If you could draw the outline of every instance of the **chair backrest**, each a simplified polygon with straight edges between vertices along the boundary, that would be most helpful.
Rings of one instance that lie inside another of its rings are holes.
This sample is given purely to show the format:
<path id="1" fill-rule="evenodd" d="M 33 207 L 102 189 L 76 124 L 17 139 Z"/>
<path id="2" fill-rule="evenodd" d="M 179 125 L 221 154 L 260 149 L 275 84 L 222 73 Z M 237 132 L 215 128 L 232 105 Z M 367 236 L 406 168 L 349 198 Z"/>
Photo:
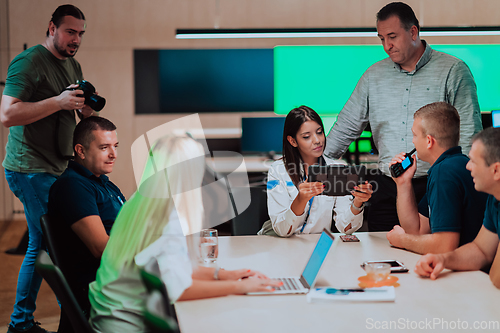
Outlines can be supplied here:
<path id="1" fill-rule="evenodd" d="M 90 305 L 88 297 L 88 284 L 95 280 L 95 276 L 101 259 L 94 258 L 88 249 L 79 237 L 72 231 L 70 227 L 51 216 L 45 214 L 40 218 L 40 222 L 45 243 L 46 243 L 49 255 L 53 262 L 62 272 L 80 306 L 85 313 L 87 318 L 90 311 Z"/>
<path id="2" fill-rule="evenodd" d="M 172 317 L 168 315 L 167 310 L 165 306 L 165 301 L 164 296 L 161 292 L 157 290 L 153 290 L 148 296 L 146 300 L 146 306 L 144 312 L 144 322 L 149 331 L 154 333 L 180 332 L 176 321 Z"/>
<path id="3" fill-rule="evenodd" d="M 250 190 L 251 202 L 247 209 L 232 219 L 232 236 L 247 235 L 256 235 L 261 228 L 265 221 L 269 220 L 267 201 L 267 195 L 266 184 L 250 184 Z"/>
<path id="4" fill-rule="evenodd" d="M 141 278 L 147 289 L 149 294 L 153 292 L 153 291 L 157 291 L 161 293 L 165 301 L 165 305 L 166 313 L 172 318 L 176 319 L 176 315 L 174 307 L 171 305 L 167 290 L 165 284 L 161 278 L 161 274 L 157 259 L 153 257 L 149 260 L 145 266 L 141 268 Z"/>
<path id="5" fill-rule="evenodd" d="M 153 257 L 147 262 L 145 266 L 141 268 L 141 277 L 149 293 L 154 290 L 159 290 L 162 294 L 166 295 L 166 288 L 161 278 L 161 274 L 157 260 Z"/>
<path id="6" fill-rule="evenodd" d="M 89 333 L 94 332 L 84 315 L 64 276 L 59 268 L 53 263 L 51 259 L 45 251 L 41 250 L 39 253 L 35 263 L 35 267 L 37 271 L 47 282 L 54 292 L 71 323 L 76 333 Z"/>
<path id="7" fill-rule="evenodd" d="M 46 245 L 51 259 L 56 266 L 61 267 L 62 261 L 60 257 L 59 259 L 58 253 L 56 232 L 55 228 L 52 224 L 48 214 L 41 215 L 40 222 L 44 241 Z"/>

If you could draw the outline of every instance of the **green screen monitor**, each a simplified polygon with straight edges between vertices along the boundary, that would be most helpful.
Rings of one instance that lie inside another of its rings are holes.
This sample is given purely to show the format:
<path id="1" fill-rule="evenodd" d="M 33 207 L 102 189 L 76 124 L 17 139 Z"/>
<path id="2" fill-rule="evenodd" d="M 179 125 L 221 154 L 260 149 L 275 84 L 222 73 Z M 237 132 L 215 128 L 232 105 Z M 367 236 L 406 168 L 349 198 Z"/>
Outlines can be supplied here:
<path id="1" fill-rule="evenodd" d="M 274 111 L 278 114 L 286 114 L 292 109 L 301 105 L 306 105 L 314 109 L 321 115 L 337 115 L 341 110 L 353 91 L 359 79 L 368 67 L 378 61 L 388 57 L 381 45 L 332 45 L 330 46 L 278 46 L 274 48 Z M 431 45 L 433 49 L 453 55 L 465 61 L 471 70 L 476 82 L 480 109 L 486 111 L 500 108 L 500 68 L 497 63 L 500 58 L 500 45 L 496 44 L 482 45 L 464 45 Z"/>
<path id="2" fill-rule="evenodd" d="M 357 147 L 359 152 L 362 153 L 369 153 L 371 152 L 373 147 L 372 148 L 371 141 L 372 133 L 368 131 L 363 131 L 360 136 L 360 138 L 357 143 Z M 356 149 L 356 141 L 354 141 L 349 145 L 348 149 L 350 153 L 355 153 Z"/>

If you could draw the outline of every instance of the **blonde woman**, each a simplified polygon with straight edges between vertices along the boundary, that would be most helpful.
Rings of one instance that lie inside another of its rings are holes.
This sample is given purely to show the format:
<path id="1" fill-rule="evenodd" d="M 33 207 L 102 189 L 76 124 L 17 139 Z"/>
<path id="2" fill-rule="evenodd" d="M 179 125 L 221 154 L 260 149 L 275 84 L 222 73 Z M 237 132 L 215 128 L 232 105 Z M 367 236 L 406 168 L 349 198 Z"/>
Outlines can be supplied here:
<path id="1" fill-rule="evenodd" d="M 266 291 L 282 283 L 267 278 L 258 272 L 245 269 L 232 271 L 218 270 L 218 281 L 214 279 L 215 269 L 197 266 L 197 247 L 196 238 L 183 236 L 199 231 L 203 212 L 201 190 L 201 185 L 205 167 L 203 147 L 188 136 L 168 136 L 159 140 L 152 149 L 152 154 L 146 166 L 142 182 L 137 191 L 122 208 L 113 227 L 97 273 L 96 281 L 90 284 L 89 296 L 92 308 L 90 321 L 93 328 L 98 332 L 145 332 L 142 315 L 145 303 L 146 289 L 140 279 L 140 267 L 153 257 L 157 258 L 162 276 L 172 302 L 178 301 L 261 291 Z"/>

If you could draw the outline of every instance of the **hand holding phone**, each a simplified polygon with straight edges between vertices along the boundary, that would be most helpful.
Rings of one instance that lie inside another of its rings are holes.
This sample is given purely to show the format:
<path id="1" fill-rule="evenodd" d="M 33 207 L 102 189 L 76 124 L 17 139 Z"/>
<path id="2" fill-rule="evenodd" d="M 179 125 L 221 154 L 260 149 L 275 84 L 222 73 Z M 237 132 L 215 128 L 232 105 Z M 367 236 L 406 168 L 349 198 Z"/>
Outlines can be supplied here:
<path id="1" fill-rule="evenodd" d="M 390 166 L 390 170 L 392 178 L 396 178 L 400 176 L 406 171 L 413 165 L 413 161 L 412 154 L 416 151 L 416 147 L 410 152 L 406 154 L 405 155 L 405 159 L 401 162 L 396 163 Z"/>

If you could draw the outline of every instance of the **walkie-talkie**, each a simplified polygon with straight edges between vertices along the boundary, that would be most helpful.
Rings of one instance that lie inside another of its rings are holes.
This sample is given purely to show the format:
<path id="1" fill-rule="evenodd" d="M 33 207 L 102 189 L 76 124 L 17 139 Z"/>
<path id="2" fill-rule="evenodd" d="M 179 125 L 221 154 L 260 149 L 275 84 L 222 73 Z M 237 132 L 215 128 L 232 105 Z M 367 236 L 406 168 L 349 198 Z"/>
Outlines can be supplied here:
<path id="1" fill-rule="evenodd" d="M 410 156 L 416 151 L 416 147 L 410 152 L 406 154 L 405 153 L 405 158 L 401 163 L 397 163 L 391 166 L 390 169 L 391 174 L 393 178 L 397 178 L 398 177 L 402 174 L 410 167 L 413 165 L 413 158 Z"/>

